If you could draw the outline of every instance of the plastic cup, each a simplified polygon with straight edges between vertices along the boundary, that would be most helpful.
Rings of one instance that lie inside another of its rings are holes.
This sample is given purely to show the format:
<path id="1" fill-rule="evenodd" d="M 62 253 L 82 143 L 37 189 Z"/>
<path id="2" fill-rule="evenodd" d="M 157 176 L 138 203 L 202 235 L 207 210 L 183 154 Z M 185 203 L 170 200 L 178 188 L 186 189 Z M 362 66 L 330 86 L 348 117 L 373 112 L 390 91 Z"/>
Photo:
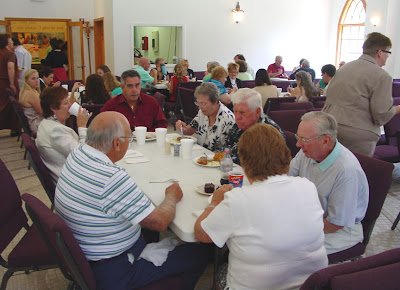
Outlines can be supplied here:
<path id="1" fill-rule="evenodd" d="M 193 139 L 188 139 L 184 138 L 186 139 L 181 139 L 181 152 L 184 159 L 192 159 L 192 152 L 194 141 Z"/>
<path id="2" fill-rule="evenodd" d="M 157 145 L 160 147 L 164 147 L 165 146 L 167 130 L 166 128 L 157 128 L 155 129 Z"/>
<path id="3" fill-rule="evenodd" d="M 69 112 L 71 115 L 78 116 L 79 111 L 79 107 L 80 107 L 78 103 L 76 102 L 74 102 L 71 106 L 69 110 Z"/>
<path id="4" fill-rule="evenodd" d="M 68 92 L 68 85 L 64 84 L 65 85 L 61 85 L 62 87 L 63 88 L 67 90 Z"/>
<path id="5" fill-rule="evenodd" d="M 243 183 L 243 179 L 244 177 L 243 173 L 236 171 L 230 171 L 229 174 L 229 184 L 230 184 L 234 187 L 242 187 Z"/>
<path id="6" fill-rule="evenodd" d="M 147 127 L 142 126 L 138 126 L 136 127 L 135 128 L 135 132 L 137 145 L 145 145 L 146 136 L 147 128 Z"/>

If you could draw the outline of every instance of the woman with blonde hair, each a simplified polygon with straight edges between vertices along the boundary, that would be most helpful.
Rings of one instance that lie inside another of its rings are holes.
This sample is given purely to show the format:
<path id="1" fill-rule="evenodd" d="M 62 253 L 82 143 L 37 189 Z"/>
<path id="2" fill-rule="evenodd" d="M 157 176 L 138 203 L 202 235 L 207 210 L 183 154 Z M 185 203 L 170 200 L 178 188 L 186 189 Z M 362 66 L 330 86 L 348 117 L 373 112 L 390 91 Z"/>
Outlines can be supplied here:
<path id="1" fill-rule="evenodd" d="M 295 88 L 288 87 L 288 93 L 289 91 L 291 97 L 296 97 L 296 101 L 299 102 L 306 102 L 310 101 L 313 97 L 318 96 L 320 96 L 320 92 L 318 88 L 314 85 L 311 79 L 311 75 L 308 72 L 304 71 L 300 71 L 296 73 L 295 77 L 297 85 L 297 87 Z"/>
<path id="2" fill-rule="evenodd" d="M 170 101 L 174 102 L 176 99 L 176 95 L 177 87 L 180 82 L 186 82 L 188 81 L 188 77 L 184 75 L 184 69 L 182 65 L 178 64 L 174 66 L 174 73 L 172 77 L 170 79 L 168 84 L 167 84 L 169 91 L 170 95 L 169 100 Z"/>
<path id="3" fill-rule="evenodd" d="M 194 229 L 196 241 L 207 243 L 213 243 L 222 248 L 226 243 L 229 249 L 229 268 L 227 264 L 220 266 L 218 284 L 222 289 L 290 289 L 298 287 L 315 271 L 327 267 L 328 261 L 324 243 L 324 231 L 323 212 L 315 185 L 305 178 L 288 176 L 291 155 L 284 138 L 274 126 L 258 122 L 244 132 L 239 141 L 239 157 L 245 174 L 250 184 L 235 188 L 225 185 L 214 192 L 210 205 L 206 207 L 196 222 Z"/>
<path id="4" fill-rule="evenodd" d="M 189 69 L 189 63 L 187 59 L 181 59 L 179 62 L 179 64 L 183 66 L 184 71 L 184 75 L 187 76 L 188 76 L 189 80 L 190 79 L 196 78 L 195 77 L 194 73 L 192 69 Z"/>
<path id="5" fill-rule="evenodd" d="M 111 97 L 116 97 L 114 96 L 118 95 L 122 94 L 122 91 L 121 84 L 111 72 L 107 72 L 102 76 L 107 92 L 109 92 Z"/>
<path id="6" fill-rule="evenodd" d="M 34 69 L 30 69 L 25 72 L 23 79 L 23 86 L 20 92 L 19 98 L 19 102 L 22 106 L 24 113 L 28 120 L 30 128 L 33 134 L 36 134 L 40 123 L 43 119 L 43 112 L 40 103 L 40 84 L 38 71 Z"/>

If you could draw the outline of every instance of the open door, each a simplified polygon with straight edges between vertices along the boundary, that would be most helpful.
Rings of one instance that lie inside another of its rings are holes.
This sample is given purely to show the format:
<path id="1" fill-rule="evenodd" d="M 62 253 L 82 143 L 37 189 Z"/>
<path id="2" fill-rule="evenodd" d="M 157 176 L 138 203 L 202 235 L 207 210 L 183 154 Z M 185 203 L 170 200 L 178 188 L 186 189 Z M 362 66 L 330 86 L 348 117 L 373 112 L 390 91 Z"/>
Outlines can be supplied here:
<path id="1" fill-rule="evenodd" d="M 10 34 L 11 32 L 11 30 L 10 21 L 0 20 L 0 33 L 6 33 Z"/>
<path id="2" fill-rule="evenodd" d="M 68 68 L 68 76 L 70 80 L 81 80 L 85 81 L 85 70 L 83 34 L 83 27 L 82 22 L 68 22 L 68 59 L 69 63 Z"/>

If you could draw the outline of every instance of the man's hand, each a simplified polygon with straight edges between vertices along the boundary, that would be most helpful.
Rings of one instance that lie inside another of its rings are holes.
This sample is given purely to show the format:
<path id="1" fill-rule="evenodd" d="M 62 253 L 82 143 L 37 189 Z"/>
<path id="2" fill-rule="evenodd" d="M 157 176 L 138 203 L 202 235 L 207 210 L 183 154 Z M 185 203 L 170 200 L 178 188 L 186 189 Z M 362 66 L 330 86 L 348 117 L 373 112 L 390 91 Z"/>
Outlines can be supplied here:
<path id="1" fill-rule="evenodd" d="M 210 204 L 214 205 L 215 206 L 219 204 L 224 198 L 224 194 L 229 191 L 233 189 L 233 186 L 231 185 L 226 184 L 222 186 L 213 193 L 212 200 Z"/>
<path id="2" fill-rule="evenodd" d="M 170 198 L 176 202 L 174 203 L 177 203 L 182 199 L 183 195 L 182 189 L 181 188 L 178 183 L 173 183 L 173 184 L 166 188 L 165 192 L 166 198 Z"/>

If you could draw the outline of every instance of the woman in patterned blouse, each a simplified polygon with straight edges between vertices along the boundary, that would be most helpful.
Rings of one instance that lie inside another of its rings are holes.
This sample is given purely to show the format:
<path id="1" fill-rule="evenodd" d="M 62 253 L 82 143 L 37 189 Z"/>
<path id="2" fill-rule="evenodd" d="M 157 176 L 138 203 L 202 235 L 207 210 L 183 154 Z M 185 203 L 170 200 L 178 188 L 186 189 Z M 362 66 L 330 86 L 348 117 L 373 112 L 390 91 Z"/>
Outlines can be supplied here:
<path id="1" fill-rule="evenodd" d="M 235 118 L 233 113 L 225 105 L 220 102 L 220 94 L 216 85 L 211 82 L 205 82 L 196 88 L 195 92 L 195 96 L 197 100 L 197 104 L 200 109 L 197 115 L 188 126 L 182 121 L 178 120 L 176 124 L 177 129 L 182 127 L 184 135 L 190 135 L 197 133 L 198 144 L 214 152 L 222 151 L 225 143 L 228 137 L 229 132 L 235 123 Z"/>

